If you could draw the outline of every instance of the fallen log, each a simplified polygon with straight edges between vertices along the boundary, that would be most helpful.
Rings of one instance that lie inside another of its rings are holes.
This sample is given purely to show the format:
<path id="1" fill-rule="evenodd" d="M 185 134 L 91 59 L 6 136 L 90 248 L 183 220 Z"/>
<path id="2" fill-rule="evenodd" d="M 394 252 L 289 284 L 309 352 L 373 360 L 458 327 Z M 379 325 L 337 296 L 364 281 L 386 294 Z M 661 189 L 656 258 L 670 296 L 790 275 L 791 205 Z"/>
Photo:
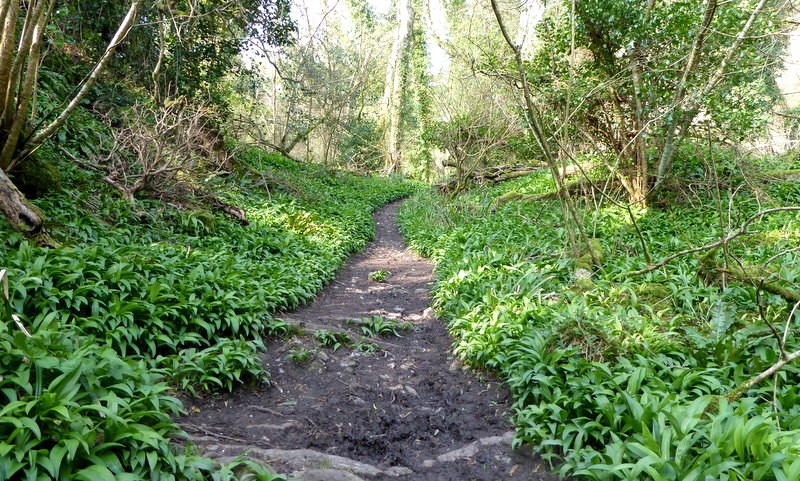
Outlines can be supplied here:
<path id="1" fill-rule="evenodd" d="M 448 181 L 438 186 L 441 193 L 456 193 L 466 185 L 471 184 L 483 185 L 500 183 L 527 175 L 539 170 L 544 166 L 541 164 L 531 165 L 497 166 L 474 170 L 474 171 L 456 176 Z"/>

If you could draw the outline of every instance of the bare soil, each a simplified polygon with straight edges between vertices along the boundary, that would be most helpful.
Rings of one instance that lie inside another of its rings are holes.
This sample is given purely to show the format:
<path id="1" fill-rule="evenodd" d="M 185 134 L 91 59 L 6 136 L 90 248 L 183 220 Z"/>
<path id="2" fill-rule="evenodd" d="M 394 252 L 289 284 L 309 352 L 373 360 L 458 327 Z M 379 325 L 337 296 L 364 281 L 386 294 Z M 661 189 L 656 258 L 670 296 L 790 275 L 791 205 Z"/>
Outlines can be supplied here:
<path id="1" fill-rule="evenodd" d="M 507 422 L 509 399 L 506 389 L 489 374 L 466 370 L 450 354 L 451 340 L 443 323 L 433 316 L 428 295 L 434 278 L 432 264 L 409 251 L 396 228 L 395 219 L 399 201 L 376 213 L 376 241 L 363 252 L 352 257 L 331 284 L 322 291 L 315 302 L 295 312 L 277 316 L 303 328 L 293 339 L 268 341 L 264 362 L 271 375 L 271 385 L 238 391 L 227 397 L 191 401 L 190 414 L 179 421 L 206 454 L 224 460 L 246 450 L 276 471 L 308 481 L 396 480 L 401 481 L 558 480 L 529 448 L 511 450 L 512 426 Z M 358 325 L 348 321 L 374 317 L 408 323 L 411 329 L 370 338 Z M 353 344 L 335 349 L 321 346 L 312 334 L 321 329 L 348 334 Z M 383 283 L 370 279 L 370 274 L 383 270 L 389 272 Z"/>

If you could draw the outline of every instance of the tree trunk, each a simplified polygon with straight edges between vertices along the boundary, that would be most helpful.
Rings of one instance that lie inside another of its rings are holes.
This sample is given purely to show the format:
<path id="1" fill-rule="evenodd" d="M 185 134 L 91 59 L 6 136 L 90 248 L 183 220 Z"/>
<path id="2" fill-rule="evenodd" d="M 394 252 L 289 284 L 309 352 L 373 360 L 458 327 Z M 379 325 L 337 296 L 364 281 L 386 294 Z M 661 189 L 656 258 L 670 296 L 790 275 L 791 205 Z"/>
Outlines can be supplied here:
<path id="1" fill-rule="evenodd" d="M 665 140 L 658 164 L 656 181 L 653 190 L 659 189 L 667 177 L 672 167 L 675 153 L 683 135 L 690 126 L 698 112 L 700 103 L 706 97 L 717 87 L 727 71 L 728 67 L 733 61 L 754 22 L 766 6 L 767 0 L 760 0 L 755 7 L 747 21 L 737 35 L 732 45 L 728 48 L 722 61 L 718 66 L 702 90 L 690 101 L 686 103 L 685 85 L 696 64 L 696 55 L 699 55 L 717 5 L 716 0 L 708 0 L 704 21 L 700 32 L 694 46 L 675 94 L 673 119 L 664 136 Z"/>
<path id="2" fill-rule="evenodd" d="M 140 4 L 143 0 L 133 0 L 125 17 L 119 26 L 106 50 L 78 92 L 60 114 L 48 125 L 34 136 L 29 142 L 27 150 L 31 150 L 52 136 L 64 123 L 71 113 L 75 110 L 90 91 L 102 71 L 110 61 L 116 48 L 124 39 L 132 27 Z"/>
<path id="3" fill-rule="evenodd" d="M 0 37 L 0 129 L 5 130 L 9 129 L 13 120 L 12 113 L 15 109 L 10 108 L 13 104 L 13 97 L 12 88 L 16 88 L 16 82 L 12 81 L 11 74 L 12 66 L 14 62 L 14 48 L 17 41 L 16 35 L 19 10 L 19 0 L 3 0 L 0 10 L 2 14 L 0 21 L 2 21 L 2 37 Z"/>
<path id="4" fill-rule="evenodd" d="M 2 109 L 0 116 L 0 208 L 14 229 L 30 235 L 39 235 L 41 242 L 46 236 L 43 227 L 43 218 L 16 187 L 5 172 L 49 138 L 62 126 L 66 119 L 85 97 L 100 73 L 109 61 L 114 50 L 130 29 L 136 17 L 136 12 L 142 0 L 133 0 L 126 16 L 105 52 L 79 91 L 57 118 L 23 145 L 20 140 L 28 120 L 30 107 L 35 98 L 42 37 L 56 0 L 43 0 L 31 3 L 26 13 L 25 24 L 18 40 L 19 45 L 15 56 L 12 46 L 17 42 L 16 27 L 19 5 L 19 0 L 3 0 L 0 4 L 0 21 L 3 25 L 2 39 L 0 43 L 0 102 Z M 27 65 L 23 72 L 23 64 Z"/>
<path id="5" fill-rule="evenodd" d="M 632 182 L 632 190 L 630 194 L 630 203 L 645 208 L 649 185 L 649 167 L 644 136 L 646 127 L 644 116 L 643 92 L 640 61 L 643 54 L 641 43 L 637 41 L 630 55 L 631 77 L 634 90 L 634 122 L 635 136 L 633 140 L 634 163 L 636 172 Z M 654 4 L 654 0 L 648 0 L 645 13 L 646 20 L 649 20 Z"/>
<path id="6" fill-rule="evenodd" d="M 37 235 L 43 231 L 43 219 L 35 207 L 30 205 L 28 202 L 2 169 L 0 169 L 0 208 L 14 229 L 29 235 Z"/>
<path id="7" fill-rule="evenodd" d="M 383 106 L 384 110 L 383 121 L 386 129 L 385 138 L 385 172 L 397 172 L 401 169 L 402 157 L 400 150 L 400 130 L 402 103 L 405 88 L 404 75 L 404 61 L 410 49 L 411 33 L 413 26 L 414 9 L 411 0 L 399 0 L 397 5 L 398 23 L 392 51 L 387 65 L 386 82 L 383 98 Z"/>

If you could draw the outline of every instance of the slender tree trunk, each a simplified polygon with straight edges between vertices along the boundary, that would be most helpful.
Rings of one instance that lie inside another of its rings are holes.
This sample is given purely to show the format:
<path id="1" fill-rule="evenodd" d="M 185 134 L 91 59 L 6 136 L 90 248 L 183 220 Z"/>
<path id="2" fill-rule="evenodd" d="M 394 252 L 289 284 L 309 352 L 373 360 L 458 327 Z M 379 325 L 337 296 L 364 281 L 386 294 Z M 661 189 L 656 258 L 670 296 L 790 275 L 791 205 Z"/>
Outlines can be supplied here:
<path id="1" fill-rule="evenodd" d="M 0 40 L 0 101 L 2 105 L 0 116 L 0 202 L 0 208 L 14 228 L 27 234 L 45 236 L 42 217 L 36 209 L 32 207 L 6 174 L 8 170 L 54 134 L 64 123 L 69 115 L 75 110 L 91 89 L 100 73 L 109 62 L 115 49 L 128 33 L 136 17 L 136 11 L 143 0 L 133 0 L 129 10 L 105 52 L 98 62 L 87 80 L 65 109 L 48 125 L 29 139 L 21 141 L 35 94 L 38 75 L 42 37 L 56 0 L 31 1 L 28 5 L 24 26 L 17 40 L 17 26 L 19 10 L 19 0 L 0 0 L 0 20 L 4 28 Z M 14 52 L 14 43 L 18 46 Z"/>
<path id="2" fill-rule="evenodd" d="M 15 109 L 9 108 L 13 103 L 14 96 L 13 91 L 17 83 L 11 79 L 11 70 L 13 63 L 14 46 L 16 42 L 17 21 L 19 12 L 19 0 L 3 0 L 0 10 L 2 25 L 2 37 L 0 37 L 0 130 L 4 133 L 9 129 L 13 119 L 12 113 Z"/>
<path id="3" fill-rule="evenodd" d="M 634 178 L 631 181 L 631 190 L 629 198 L 631 204 L 635 204 L 644 207 L 646 203 L 646 199 L 649 187 L 649 169 L 644 136 L 645 125 L 643 112 L 644 108 L 641 98 L 642 93 L 641 80 L 641 73 L 639 63 L 636 57 L 638 53 L 638 46 L 633 53 L 633 57 L 631 61 L 631 73 L 633 82 L 635 102 L 634 122 L 635 136 L 633 140 L 633 147 L 635 170 Z"/>
<path id="4" fill-rule="evenodd" d="M 94 85 L 99 75 L 111 60 L 112 55 L 116 48 L 125 38 L 133 25 L 139 6 L 143 0 L 133 0 L 126 15 L 104 53 L 79 91 L 57 118 L 33 137 L 29 142 L 32 146 L 36 146 L 54 134 L 64 123 L 69 116 L 78 106 L 86 96 Z"/>
<path id="5" fill-rule="evenodd" d="M 272 139 L 272 143 L 276 145 L 280 143 L 281 136 L 278 124 L 278 115 L 279 107 L 278 98 L 279 86 L 278 81 L 279 77 L 277 67 L 273 73 L 272 92 L 272 115 L 273 119 Z"/>
<path id="6" fill-rule="evenodd" d="M 637 41 L 630 55 L 631 76 L 634 92 L 634 127 L 633 152 L 635 173 L 630 185 L 630 203 L 644 207 L 646 204 L 646 199 L 649 188 L 649 167 L 644 136 L 645 128 L 643 94 L 640 59 L 642 54 L 641 43 Z M 645 13 L 646 21 L 648 21 L 654 5 L 654 0 L 648 0 Z"/>
<path id="7" fill-rule="evenodd" d="M 765 7 L 767 0 L 761 0 L 756 6 L 745 24 L 737 35 L 733 43 L 727 50 L 724 58 L 704 87 L 698 94 L 691 99 L 686 99 L 685 87 L 690 74 L 694 71 L 695 65 L 709 28 L 710 23 L 717 6 L 717 0 L 708 0 L 702 27 L 694 44 L 682 76 L 677 88 L 673 102 L 673 122 L 669 125 L 665 135 L 664 145 L 658 162 L 656 182 L 653 189 L 657 190 L 663 183 L 672 167 L 675 153 L 681 137 L 689 127 L 697 114 L 699 106 L 703 99 L 709 95 L 722 79 L 753 24 Z"/>
<path id="8" fill-rule="evenodd" d="M 411 0 L 399 0 L 397 6 L 398 22 L 392 50 L 387 66 L 386 75 L 386 81 L 383 98 L 383 123 L 385 127 L 385 171 L 390 172 L 396 172 L 400 170 L 402 163 L 402 156 L 400 150 L 400 126 L 402 119 L 402 102 L 405 89 L 404 74 L 405 67 L 404 62 L 410 50 L 411 34 L 413 27 L 414 10 Z"/>
<path id="9" fill-rule="evenodd" d="M 571 219 L 594 264 L 599 264 L 599 255 L 594 249 L 584 228 L 582 220 L 576 210 L 569 191 L 564 185 L 563 178 L 559 170 L 556 157 L 550 148 L 548 140 L 533 103 L 522 59 L 520 46 L 514 44 L 505 26 L 496 0 L 491 0 L 492 8 L 503 36 L 509 46 L 513 51 L 520 81 L 522 84 L 525 104 L 529 119 L 530 131 L 540 144 L 563 205 L 567 215 L 565 216 Z"/>
<path id="10" fill-rule="evenodd" d="M 51 0 L 50 4 L 46 9 L 44 2 L 38 3 L 33 13 L 34 18 L 30 20 L 29 32 L 24 33 L 22 42 L 13 66 L 11 70 L 10 83 L 17 83 L 16 79 L 20 78 L 19 92 L 14 92 L 15 88 L 9 89 L 11 99 L 7 103 L 6 108 L 11 114 L 13 120 L 6 133 L 7 137 L 0 152 L 0 168 L 7 170 L 9 166 L 13 166 L 12 161 L 24 127 L 27 123 L 30 105 L 33 98 L 37 79 L 41 48 L 41 41 L 43 33 L 50 10 L 55 1 Z M 23 76 L 16 72 L 17 64 L 22 65 L 18 60 L 24 56 L 27 60 L 27 67 Z"/>
<path id="11" fill-rule="evenodd" d="M 166 51 L 166 43 L 165 39 L 166 35 L 166 18 L 161 14 L 157 32 L 158 38 L 159 50 L 156 64 L 151 73 L 151 78 L 153 85 L 153 97 L 160 106 L 163 102 L 159 81 L 161 74 L 161 69 Z"/>

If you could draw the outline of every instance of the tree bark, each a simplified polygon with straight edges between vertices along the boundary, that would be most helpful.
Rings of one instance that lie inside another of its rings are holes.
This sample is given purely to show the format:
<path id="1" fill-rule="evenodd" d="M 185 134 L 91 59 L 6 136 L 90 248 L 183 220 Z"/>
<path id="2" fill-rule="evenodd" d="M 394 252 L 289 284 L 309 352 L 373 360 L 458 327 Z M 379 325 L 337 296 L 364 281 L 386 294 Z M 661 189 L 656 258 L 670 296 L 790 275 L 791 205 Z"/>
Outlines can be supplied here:
<path id="1" fill-rule="evenodd" d="M 17 21 L 19 10 L 19 0 L 3 0 L 0 10 L 2 10 L 2 16 L 0 16 L 2 23 L 2 36 L 0 39 L 0 129 L 4 130 L 8 128 L 12 121 L 11 116 L 11 110 L 7 108 L 9 103 L 10 89 L 14 85 L 11 81 L 11 70 L 13 62 L 14 45 L 16 40 Z"/>
<path id="2" fill-rule="evenodd" d="M 0 169 L 0 208 L 14 229 L 28 235 L 35 236 L 42 232 L 43 228 L 43 219 L 36 209 L 30 205 L 24 197 L 2 169 Z"/>
<path id="3" fill-rule="evenodd" d="M 391 54 L 387 63 L 386 80 L 383 98 L 383 106 L 384 110 L 383 117 L 386 130 L 385 137 L 385 169 L 387 173 L 400 171 L 402 161 L 402 156 L 400 152 L 400 129 L 403 94 L 405 89 L 404 74 L 404 58 L 410 49 L 411 32 L 413 28 L 414 9 L 411 0 L 399 0 L 397 5 L 398 19 L 398 24 Z"/>
<path id="4" fill-rule="evenodd" d="M 727 266 L 715 266 L 714 270 L 721 274 L 725 274 L 733 278 L 744 282 L 748 282 L 755 286 L 759 287 L 765 291 L 782 297 L 786 300 L 794 303 L 800 302 L 800 291 L 794 290 L 787 286 L 782 284 L 779 279 L 774 279 L 774 273 L 770 273 L 762 272 L 764 269 L 752 268 L 743 268 L 736 266 L 731 265 Z"/>
<path id="5" fill-rule="evenodd" d="M 703 26 L 694 45 L 674 98 L 673 105 L 673 121 L 669 126 L 665 135 L 665 143 L 659 159 L 656 181 L 652 191 L 657 190 L 663 183 L 672 167 L 675 153 L 679 144 L 680 138 L 695 118 L 702 100 L 709 95 L 722 79 L 753 24 L 765 7 L 767 0 L 761 0 L 756 6 L 745 24 L 737 35 L 733 43 L 727 50 L 724 58 L 704 87 L 693 99 L 687 100 L 684 90 L 686 83 L 696 64 L 696 56 L 699 55 L 706 36 L 717 5 L 716 0 L 708 0 Z M 688 107 L 681 104 L 689 103 Z"/>
<path id="6" fill-rule="evenodd" d="M 5 108 L 11 122 L 10 126 L 4 124 L 4 128 L 9 128 L 6 132 L 7 137 L 0 152 L 0 168 L 6 170 L 13 165 L 12 162 L 23 128 L 27 122 L 30 104 L 34 99 L 34 95 L 40 58 L 42 36 L 54 1 L 52 0 L 46 9 L 44 2 L 38 3 L 31 19 L 26 19 L 27 32 L 24 32 L 19 51 L 12 67 L 9 79 L 9 84 L 15 84 L 9 87 L 7 102 Z M 23 78 L 18 71 L 24 62 L 19 59 L 27 59 L 27 67 Z M 19 77 L 19 92 L 15 92 Z"/>
<path id="7" fill-rule="evenodd" d="M 724 397 L 730 402 L 733 402 L 739 399 L 750 389 L 756 385 L 772 376 L 782 369 L 786 365 L 792 362 L 800 357 L 800 351 L 796 351 L 784 356 L 775 363 L 769 368 L 753 378 L 743 383 Z"/>
<path id="8" fill-rule="evenodd" d="M 41 241 L 46 235 L 43 228 L 43 219 L 39 212 L 29 203 L 7 175 L 8 170 L 56 132 L 85 97 L 94 84 L 99 74 L 109 62 L 115 49 L 128 33 L 136 17 L 136 13 L 142 0 L 133 0 L 129 10 L 105 52 L 80 90 L 56 119 L 22 145 L 20 140 L 29 115 L 30 105 L 34 101 L 38 72 L 42 36 L 56 0 L 42 0 L 30 3 L 16 53 L 13 48 L 16 41 L 16 27 L 19 8 L 19 0 L 3 0 L 0 4 L 0 21 L 4 27 L 0 43 L 0 100 L 2 107 L 0 114 L 0 131 L 3 135 L 0 151 L 0 209 L 5 215 L 14 229 L 30 235 L 39 235 Z M 22 66 L 27 63 L 23 79 Z"/>
<path id="9" fill-rule="evenodd" d="M 644 117 L 643 91 L 642 84 L 640 59 L 643 54 L 641 42 L 637 41 L 630 55 L 631 78 L 634 89 L 634 135 L 633 144 L 635 175 L 631 180 L 629 193 L 631 204 L 636 204 L 644 207 L 649 186 L 649 168 L 644 135 L 646 127 Z M 649 21 L 654 4 L 654 0 L 649 0 L 646 7 L 645 14 L 646 21 Z"/>

